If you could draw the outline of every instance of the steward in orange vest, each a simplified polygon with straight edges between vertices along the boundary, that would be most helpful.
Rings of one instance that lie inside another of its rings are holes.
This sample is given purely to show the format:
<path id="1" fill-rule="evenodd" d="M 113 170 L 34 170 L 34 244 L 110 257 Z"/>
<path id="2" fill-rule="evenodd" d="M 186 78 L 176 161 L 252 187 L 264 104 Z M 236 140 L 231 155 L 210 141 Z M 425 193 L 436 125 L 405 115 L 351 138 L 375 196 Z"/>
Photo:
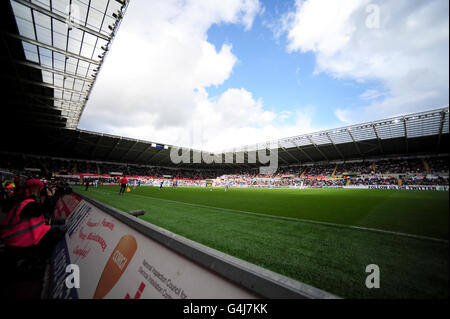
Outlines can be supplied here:
<path id="1" fill-rule="evenodd" d="M 0 224 L 0 237 L 4 242 L 6 246 L 27 247 L 38 244 L 45 235 L 50 230 L 51 226 L 46 224 L 43 212 L 41 208 L 40 199 L 40 193 L 44 186 L 42 181 L 34 179 L 35 180 L 29 180 L 24 184 L 25 195 L 28 197 L 15 205 L 10 211 L 7 216 Z"/>

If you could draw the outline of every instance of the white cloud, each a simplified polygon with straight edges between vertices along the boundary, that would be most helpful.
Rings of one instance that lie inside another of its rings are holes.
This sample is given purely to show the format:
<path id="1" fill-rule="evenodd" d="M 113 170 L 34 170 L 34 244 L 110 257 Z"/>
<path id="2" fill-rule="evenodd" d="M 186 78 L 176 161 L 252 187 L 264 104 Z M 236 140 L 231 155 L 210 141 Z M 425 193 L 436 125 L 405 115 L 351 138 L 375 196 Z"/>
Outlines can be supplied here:
<path id="1" fill-rule="evenodd" d="M 335 113 L 338 118 L 346 122 L 356 122 L 398 114 L 445 106 L 449 103 L 448 82 L 449 74 L 449 38 L 448 1 L 434 0 L 430 1 L 412 0 L 381 1 L 358 0 L 345 0 L 341 1 L 327 0 L 297 0 L 295 10 L 285 15 L 281 21 L 282 29 L 286 34 L 288 42 L 287 48 L 288 52 L 313 52 L 316 56 L 316 72 L 323 72 L 340 79 L 352 79 L 362 83 L 369 81 L 380 81 L 384 87 L 383 93 L 370 89 L 359 96 L 363 101 L 376 100 L 356 110 L 348 107 L 337 109 Z M 368 9 L 369 5 L 378 9 L 379 15 L 379 28 L 373 28 L 371 23 L 374 11 Z M 375 99 L 383 95 L 384 99 L 380 101 Z"/>
<path id="2" fill-rule="evenodd" d="M 205 88 L 222 84 L 229 78 L 238 59 L 233 53 L 231 44 L 224 44 L 219 48 L 208 42 L 207 31 L 214 24 L 230 23 L 241 24 L 246 31 L 252 27 L 254 18 L 262 9 L 258 0 L 198 1 L 131 1 L 127 13 L 98 78 L 91 97 L 83 114 L 79 127 L 85 129 L 104 132 L 169 144 L 202 148 L 209 147 L 220 148 L 226 146 L 221 144 L 223 137 L 228 136 L 233 146 L 243 141 L 252 142 L 250 136 L 256 138 L 261 135 L 250 133 L 254 130 L 259 132 L 275 118 L 276 114 L 264 109 L 263 100 L 253 98 L 252 94 L 243 88 L 231 89 L 216 97 L 209 97 Z M 245 137 L 235 133 L 236 130 L 247 133 Z"/>
<path id="3" fill-rule="evenodd" d="M 386 94 L 383 92 L 379 92 L 378 90 L 372 89 L 368 89 L 358 96 L 363 100 L 369 100 L 374 99 L 385 96 Z"/>

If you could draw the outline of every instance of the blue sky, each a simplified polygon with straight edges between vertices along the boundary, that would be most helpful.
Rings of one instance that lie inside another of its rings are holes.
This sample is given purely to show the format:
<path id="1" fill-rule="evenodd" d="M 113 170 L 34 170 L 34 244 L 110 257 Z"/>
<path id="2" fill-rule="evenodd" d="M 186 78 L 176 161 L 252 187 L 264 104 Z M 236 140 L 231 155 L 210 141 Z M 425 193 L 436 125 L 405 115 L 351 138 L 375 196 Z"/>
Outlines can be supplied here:
<path id="1" fill-rule="evenodd" d="M 448 106 L 448 45 L 448 0 L 395 0 L 341 0 L 268 1 L 256 0 L 202 1 L 145 1 L 133 0 L 130 5 L 100 74 L 80 123 L 80 128 L 171 144 L 213 150 L 234 147 L 403 114 Z"/>
<path id="2" fill-rule="evenodd" d="M 217 47 L 221 47 L 223 43 L 231 43 L 233 47 L 233 52 L 239 59 L 229 79 L 219 86 L 211 86 L 206 89 L 211 96 L 218 96 L 230 88 L 245 88 L 252 92 L 255 97 L 263 99 L 265 107 L 273 111 L 287 111 L 294 112 L 299 108 L 309 107 L 314 109 L 315 113 L 320 113 L 320 116 L 315 117 L 315 123 L 321 126 L 330 127 L 342 124 L 333 113 L 334 106 L 345 106 L 362 105 L 359 96 L 370 86 L 366 83 L 358 83 L 353 80 L 337 80 L 326 74 L 314 74 L 315 66 L 315 55 L 309 52 L 301 54 L 286 52 L 286 44 L 285 37 L 275 39 L 272 31 L 264 25 L 264 16 L 256 18 L 251 30 L 247 31 L 236 25 L 213 25 L 208 32 L 208 40 Z M 294 118 L 287 118 L 287 122 L 292 121 Z"/>

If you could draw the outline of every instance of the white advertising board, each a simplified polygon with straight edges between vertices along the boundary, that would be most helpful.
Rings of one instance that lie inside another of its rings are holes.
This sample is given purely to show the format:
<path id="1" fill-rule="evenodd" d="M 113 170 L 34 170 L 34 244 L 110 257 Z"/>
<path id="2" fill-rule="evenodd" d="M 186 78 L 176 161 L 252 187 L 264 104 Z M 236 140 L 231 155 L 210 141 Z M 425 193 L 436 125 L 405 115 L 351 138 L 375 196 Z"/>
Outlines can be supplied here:
<path id="1" fill-rule="evenodd" d="M 136 231 L 82 199 L 67 219 L 68 231 L 63 241 L 58 246 L 53 255 L 52 269 L 53 277 L 51 288 L 51 298 L 69 298 L 98 299 L 102 298 L 125 299 L 132 298 L 171 299 L 196 299 L 207 298 L 218 299 L 237 298 L 241 299 L 256 298 L 256 295 L 186 258 L 168 248 Z M 68 288 L 66 281 L 68 274 L 65 269 L 70 263 L 79 267 L 79 288 Z M 73 198 L 65 201 L 73 202 Z"/>

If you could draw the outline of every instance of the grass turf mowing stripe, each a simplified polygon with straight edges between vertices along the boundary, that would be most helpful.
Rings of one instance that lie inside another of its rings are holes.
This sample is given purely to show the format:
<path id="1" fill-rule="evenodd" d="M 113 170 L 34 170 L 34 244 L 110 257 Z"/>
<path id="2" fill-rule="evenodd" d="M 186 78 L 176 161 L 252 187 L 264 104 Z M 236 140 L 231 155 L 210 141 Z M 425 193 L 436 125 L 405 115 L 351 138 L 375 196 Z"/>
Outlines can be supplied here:
<path id="1" fill-rule="evenodd" d="M 148 210 L 142 219 L 185 237 L 228 254 L 325 290 L 342 297 L 359 298 L 448 298 L 448 244 L 383 233 L 362 231 L 346 228 L 310 223 L 292 222 L 291 220 L 246 214 L 217 214 L 218 210 L 212 208 L 187 205 L 183 202 L 157 200 L 140 196 L 119 196 L 116 188 L 104 188 L 83 193 L 124 211 L 139 209 Z M 381 272 L 381 289 L 366 289 L 365 284 L 365 267 L 373 263 L 379 265 Z"/>

